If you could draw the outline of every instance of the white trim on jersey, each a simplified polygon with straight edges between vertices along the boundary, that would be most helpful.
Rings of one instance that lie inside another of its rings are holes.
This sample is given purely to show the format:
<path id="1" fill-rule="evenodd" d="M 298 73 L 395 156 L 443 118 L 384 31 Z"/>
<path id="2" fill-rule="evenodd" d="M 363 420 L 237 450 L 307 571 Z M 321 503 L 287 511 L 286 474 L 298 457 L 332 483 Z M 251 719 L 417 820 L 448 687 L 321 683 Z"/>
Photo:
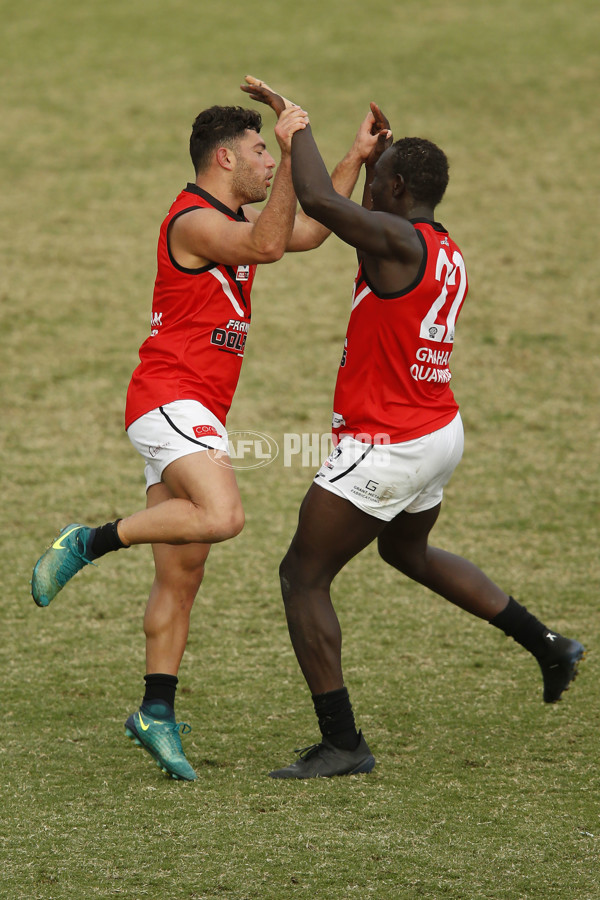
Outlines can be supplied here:
<path id="1" fill-rule="evenodd" d="M 356 285 L 355 285 L 352 302 L 352 311 L 356 308 L 365 296 L 369 293 L 371 289 L 367 285 L 356 297 Z"/>
<path id="2" fill-rule="evenodd" d="M 224 274 L 217 268 L 209 269 L 210 274 L 218 280 L 222 286 L 224 293 L 230 301 L 236 312 L 241 318 L 245 318 L 245 313 L 236 300 L 231 290 L 230 284 Z"/>

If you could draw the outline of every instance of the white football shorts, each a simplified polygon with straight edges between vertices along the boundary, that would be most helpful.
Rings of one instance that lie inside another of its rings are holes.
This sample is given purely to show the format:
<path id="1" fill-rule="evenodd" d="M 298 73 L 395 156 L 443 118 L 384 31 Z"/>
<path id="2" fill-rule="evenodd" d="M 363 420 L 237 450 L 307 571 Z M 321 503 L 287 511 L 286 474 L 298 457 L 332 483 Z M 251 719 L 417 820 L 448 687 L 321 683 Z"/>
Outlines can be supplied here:
<path id="1" fill-rule="evenodd" d="M 442 500 L 443 490 L 461 459 L 464 446 L 464 433 L 459 412 L 451 423 L 436 431 L 414 440 L 392 444 L 366 444 L 347 436 L 342 438 L 318 471 L 314 480 L 319 486 L 348 500 L 359 509 L 379 519 L 390 521 L 403 511 L 417 513 L 434 507 Z"/>
<path id="2" fill-rule="evenodd" d="M 229 453 L 229 441 L 226 429 L 213 413 L 196 400 L 178 400 L 155 409 L 140 417 L 131 424 L 127 431 L 132 444 L 145 460 L 146 488 L 161 482 L 164 469 L 172 462 L 187 455 L 209 449 L 213 449 Z"/>

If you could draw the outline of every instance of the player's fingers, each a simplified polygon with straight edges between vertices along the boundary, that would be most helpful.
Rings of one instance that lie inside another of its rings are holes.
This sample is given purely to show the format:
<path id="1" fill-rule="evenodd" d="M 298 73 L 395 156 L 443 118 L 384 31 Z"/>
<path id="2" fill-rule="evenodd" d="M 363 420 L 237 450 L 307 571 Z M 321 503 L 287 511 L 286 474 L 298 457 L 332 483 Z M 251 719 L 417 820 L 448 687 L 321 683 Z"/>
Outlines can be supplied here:
<path id="1" fill-rule="evenodd" d="M 273 89 L 265 82 L 255 77 L 250 75 L 246 75 L 245 78 L 246 83 L 250 86 L 263 89 L 263 90 L 272 92 L 273 93 L 278 93 Z"/>
<path id="2" fill-rule="evenodd" d="M 380 129 L 389 129 L 389 122 L 386 116 L 382 112 L 379 106 L 375 102 L 371 102 L 370 107 L 375 119 L 376 123 Z"/>
<path id="3" fill-rule="evenodd" d="M 288 139 L 297 131 L 305 129 L 309 122 L 308 116 L 304 111 L 299 108 L 292 109 L 288 108 L 285 113 L 281 115 L 276 128 L 276 133 L 284 139 Z"/>
<path id="4" fill-rule="evenodd" d="M 298 113 L 302 114 L 307 115 L 307 112 L 301 107 L 297 104 L 291 104 L 287 107 L 286 106 L 285 114 L 289 114 L 293 113 L 294 114 Z"/>
<path id="5" fill-rule="evenodd" d="M 376 142 L 375 147 L 377 155 L 381 155 L 386 148 L 391 144 L 392 140 L 392 135 L 391 131 L 387 130 L 383 130 L 378 133 L 376 137 Z"/>
<path id="6" fill-rule="evenodd" d="M 303 109 L 296 105 L 291 106 L 287 107 L 283 111 L 280 117 L 280 122 L 281 120 L 285 121 L 294 117 L 302 117 L 308 120 L 308 113 Z"/>

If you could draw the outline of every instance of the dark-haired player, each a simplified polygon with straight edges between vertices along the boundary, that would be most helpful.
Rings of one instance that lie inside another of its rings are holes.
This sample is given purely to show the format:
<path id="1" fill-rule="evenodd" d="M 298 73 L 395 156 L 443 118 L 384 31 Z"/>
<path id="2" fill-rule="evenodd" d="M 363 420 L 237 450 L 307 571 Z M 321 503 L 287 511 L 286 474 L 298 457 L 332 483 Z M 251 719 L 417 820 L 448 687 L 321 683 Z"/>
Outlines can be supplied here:
<path id="1" fill-rule="evenodd" d="M 292 139 L 292 179 L 303 210 L 358 250 L 358 264 L 349 323 L 334 396 L 333 428 L 336 446 L 317 474 L 301 506 L 298 527 L 280 569 L 285 610 L 293 647 L 312 695 L 322 737 L 289 766 L 270 773 L 275 778 L 325 777 L 370 771 L 376 763 L 365 740 L 357 730 L 341 667 L 341 631 L 330 597 L 330 586 L 337 573 L 375 538 L 383 561 L 460 607 L 498 627 L 532 653 L 542 669 L 545 702 L 556 702 L 575 676 L 583 646 L 548 629 L 472 563 L 427 543 L 440 511 L 443 489 L 463 455 L 463 430 L 458 407 L 450 387 L 450 362 L 457 320 L 468 289 L 463 253 L 434 214 L 449 181 L 446 155 L 428 139 L 404 138 L 392 144 L 387 121 L 372 103 L 372 125 L 380 136 L 367 163 L 362 207 L 335 192 L 308 125 Z M 257 82 L 247 89 L 253 98 L 278 108 L 282 100 L 265 85 Z"/>
<path id="2" fill-rule="evenodd" d="M 146 639 L 146 687 L 142 705 L 126 722 L 127 734 L 154 757 L 158 765 L 175 778 L 194 781 L 196 776 L 183 751 L 179 732 L 190 728 L 175 720 L 174 705 L 178 671 L 187 641 L 191 608 L 204 574 L 204 567 L 211 545 L 235 537 L 244 525 L 244 514 L 235 476 L 229 461 L 226 418 L 236 388 L 251 318 L 251 290 L 257 264 L 277 261 L 285 251 L 307 250 L 318 246 L 330 231 L 298 210 L 291 178 L 291 136 L 306 125 L 306 114 L 297 106 L 280 107 L 275 132 L 281 155 L 278 168 L 261 135 L 261 116 L 255 111 L 234 107 L 214 106 L 197 115 L 189 144 L 196 177 L 175 199 L 160 229 L 150 334 L 140 348 L 140 363 L 134 372 L 127 392 L 126 425 L 131 441 L 146 461 L 147 506 L 144 510 L 96 529 L 74 523 L 66 527 L 34 567 L 31 590 L 36 603 L 45 607 L 82 567 L 108 552 L 136 544 L 152 544 L 156 574 L 143 620 Z M 337 189 L 349 195 L 375 140 L 365 120 L 350 151 L 332 174 Z M 270 197 L 261 212 L 247 205 L 265 200 L 270 187 Z"/>

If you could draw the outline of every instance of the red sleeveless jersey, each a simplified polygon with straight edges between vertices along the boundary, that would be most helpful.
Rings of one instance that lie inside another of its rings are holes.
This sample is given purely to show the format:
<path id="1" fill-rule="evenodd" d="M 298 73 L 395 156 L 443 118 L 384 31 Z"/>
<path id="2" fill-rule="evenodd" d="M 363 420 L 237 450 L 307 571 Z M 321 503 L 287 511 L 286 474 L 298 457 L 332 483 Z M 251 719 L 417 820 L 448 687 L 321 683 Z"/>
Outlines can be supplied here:
<path id="1" fill-rule="evenodd" d="M 152 304 L 151 333 L 139 349 L 140 363 L 132 375 L 127 394 L 125 420 L 126 428 L 139 417 L 153 409 L 176 400 L 193 399 L 203 403 L 224 425 L 238 382 L 251 315 L 250 293 L 256 269 L 255 265 L 229 266 L 213 263 L 198 269 L 188 269 L 178 265 L 171 254 L 168 242 L 169 227 L 177 217 L 197 208 L 214 208 L 233 220 L 246 221 L 242 211 L 235 213 L 195 185 L 189 183 L 173 203 L 160 229 L 157 253 L 157 273 Z"/>
<path id="2" fill-rule="evenodd" d="M 346 434 L 368 443 L 409 441 L 442 428 L 454 418 L 459 408 L 451 389 L 449 364 L 454 342 L 455 326 L 468 286 L 465 264 L 459 249 L 440 224 L 424 220 L 412 220 L 423 246 L 423 260 L 415 281 L 400 293 L 389 295 L 378 295 L 371 286 L 361 264 L 355 280 L 350 318 L 334 396 L 333 432 L 336 441 Z"/>

